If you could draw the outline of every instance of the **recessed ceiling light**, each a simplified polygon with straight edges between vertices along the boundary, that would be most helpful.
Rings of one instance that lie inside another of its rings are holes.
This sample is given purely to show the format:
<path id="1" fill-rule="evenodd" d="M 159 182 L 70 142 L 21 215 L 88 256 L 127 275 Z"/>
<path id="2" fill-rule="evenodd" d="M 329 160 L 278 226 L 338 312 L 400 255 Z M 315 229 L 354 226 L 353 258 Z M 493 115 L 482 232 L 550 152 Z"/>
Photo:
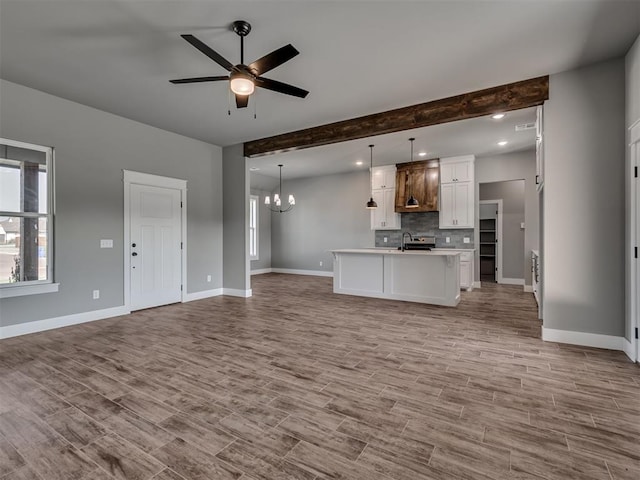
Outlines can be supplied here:
<path id="1" fill-rule="evenodd" d="M 500 141 L 497 143 L 499 146 L 503 146 L 507 145 L 508 142 L 503 140 L 504 141 Z"/>
<path id="2" fill-rule="evenodd" d="M 498 113 L 493 115 L 492 115 L 491 119 L 492 118 L 496 120 L 497 120 L 501 119 L 505 117 L 505 114 L 503 113 Z"/>
<path id="3" fill-rule="evenodd" d="M 427 155 L 427 152 L 422 151 L 417 154 L 421 157 L 423 157 Z"/>
<path id="4" fill-rule="evenodd" d="M 253 171 L 257 171 L 261 169 L 258 167 L 250 167 L 250 169 L 248 170 Z"/>
<path id="5" fill-rule="evenodd" d="M 357 161 L 356 164 L 357 165 L 359 166 L 363 164 L 363 161 Z"/>

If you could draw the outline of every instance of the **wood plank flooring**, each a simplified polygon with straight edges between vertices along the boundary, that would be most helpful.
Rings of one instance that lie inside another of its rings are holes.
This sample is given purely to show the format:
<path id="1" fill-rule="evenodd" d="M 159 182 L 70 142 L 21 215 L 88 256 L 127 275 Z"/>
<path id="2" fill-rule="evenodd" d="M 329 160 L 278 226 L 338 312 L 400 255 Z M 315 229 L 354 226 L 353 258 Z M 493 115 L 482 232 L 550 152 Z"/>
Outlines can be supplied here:
<path id="1" fill-rule="evenodd" d="M 0 480 L 126 480 L 419 479 L 596 479 L 623 480 L 640 478 L 640 369 L 622 353 L 542 342 L 533 297 L 518 287 L 492 285 L 464 294 L 457 309 L 332 294 L 330 278 L 269 274 L 253 277 L 253 298 L 220 297 L 137 312 L 131 315 L 0 341 Z"/>

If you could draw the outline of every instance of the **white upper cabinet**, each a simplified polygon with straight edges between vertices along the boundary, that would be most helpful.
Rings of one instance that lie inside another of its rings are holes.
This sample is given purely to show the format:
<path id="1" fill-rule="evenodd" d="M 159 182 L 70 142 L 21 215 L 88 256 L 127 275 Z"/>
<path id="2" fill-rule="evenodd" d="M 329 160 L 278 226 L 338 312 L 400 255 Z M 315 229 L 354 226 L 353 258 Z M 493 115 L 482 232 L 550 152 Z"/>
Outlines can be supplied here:
<path id="1" fill-rule="evenodd" d="M 396 167 L 392 165 L 391 166 L 373 167 L 372 172 L 372 188 L 373 190 L 389 188 L 395 189 L 396 173 Z"/>
<path id="2" fill-rule="evenodd" d="M 452 229 L 459 228 L 473 228 L 474 216 L 474 164 L 475 156 L 467 156 L 444 158 L 440 159 L 440 176 L 441 180 L 440 193 L 439 227 Z"/>
<path id="3" fill-rule="evenodd" d="M 539 193 L 542 190 L 544 185 L 544 151 L 543 128 L 544 128 L 543 121 L 543 106 L 538 106 L 536 112 L 537 116 L 536 123 L 536 188 Z"/>
<path id="4" fill-rule="evenodd" d="M 401 228 L 401 223 L 400 214 L 395 213 L 395 189 L 396 167 L 392 165 L 390 166 L 374 167 L 372 170 L 372 197 L 379 207 L 371 211 L 371 230 L 396 230 Z"/>
<path id="5" fill-rule="evenodd" d="M 473 181 L 474 175 L 473 168 L 474 156 L 462 156 L 460 157 L 451 157 L 447 159 L 441 159 L 440 164 L 440 179 L 441 183 L 451 183 L 458 182 Z"/>

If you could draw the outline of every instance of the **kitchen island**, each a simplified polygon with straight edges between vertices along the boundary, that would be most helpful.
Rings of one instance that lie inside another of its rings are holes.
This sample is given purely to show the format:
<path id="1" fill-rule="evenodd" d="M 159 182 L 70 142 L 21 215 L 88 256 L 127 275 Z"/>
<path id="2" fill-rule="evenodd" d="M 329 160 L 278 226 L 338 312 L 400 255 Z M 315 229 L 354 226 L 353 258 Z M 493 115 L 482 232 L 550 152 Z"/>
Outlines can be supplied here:
<path id="1" fill-rule="evenodd" d="M 332 250 L 334 257 L 333 293 L 399 300 L 447 306 L 456 306 L 460 300 L 460 283 L 459 252 L 434 250 L 430 251 L 416 250 L 409 251 L 381 248 L 363 248 Z"/>

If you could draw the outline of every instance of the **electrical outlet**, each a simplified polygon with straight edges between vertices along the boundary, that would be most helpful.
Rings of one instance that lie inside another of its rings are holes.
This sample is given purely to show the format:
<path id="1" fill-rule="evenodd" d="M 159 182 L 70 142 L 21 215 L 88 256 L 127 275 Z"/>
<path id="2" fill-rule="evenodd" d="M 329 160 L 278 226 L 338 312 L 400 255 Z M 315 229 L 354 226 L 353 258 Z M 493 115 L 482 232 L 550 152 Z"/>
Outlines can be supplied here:
<path id="1" fill-rule="evenodd" d="M 468 237 L 464 237 L 463 239 L 463 243 L 468 244 L 470 243 L 470 238 Z"/>
<path id="2" fill-rule="evenodd" d="M 446 237 L 445 239 L 445 243 L 450 243 L 450 237 Z"/>
<path id="3" fill-rule="evenodd" d="M 98 290 L 93 290 L 93 299 L 96 300 L 94 299 L 99 299 L 100 297 L 100 291 Z"/>
<path id="4" fill-rule="evenodd" d="M 320 267 L 324 266 L 323 265 L 323 261 L 320 261 L 319 264 Z"/>
<path id="5" fill-rule="evenodd" d="M 212 278 L 212 277 L 211 275 L 207 275 L 207 282 L 211 282 Z"/>
<path id="6" fill-rule="evenodd" d="M 386 237 L 383 237 L 383 242 L 386 243 L 388 242 L 388 237 L 384 236 Z"/>
<path id="7" fill-rule="evenodd" d="M 100 242 L 100 248 L 113 248 L 113 240 L 111 239 L 101 239 Z"/>

